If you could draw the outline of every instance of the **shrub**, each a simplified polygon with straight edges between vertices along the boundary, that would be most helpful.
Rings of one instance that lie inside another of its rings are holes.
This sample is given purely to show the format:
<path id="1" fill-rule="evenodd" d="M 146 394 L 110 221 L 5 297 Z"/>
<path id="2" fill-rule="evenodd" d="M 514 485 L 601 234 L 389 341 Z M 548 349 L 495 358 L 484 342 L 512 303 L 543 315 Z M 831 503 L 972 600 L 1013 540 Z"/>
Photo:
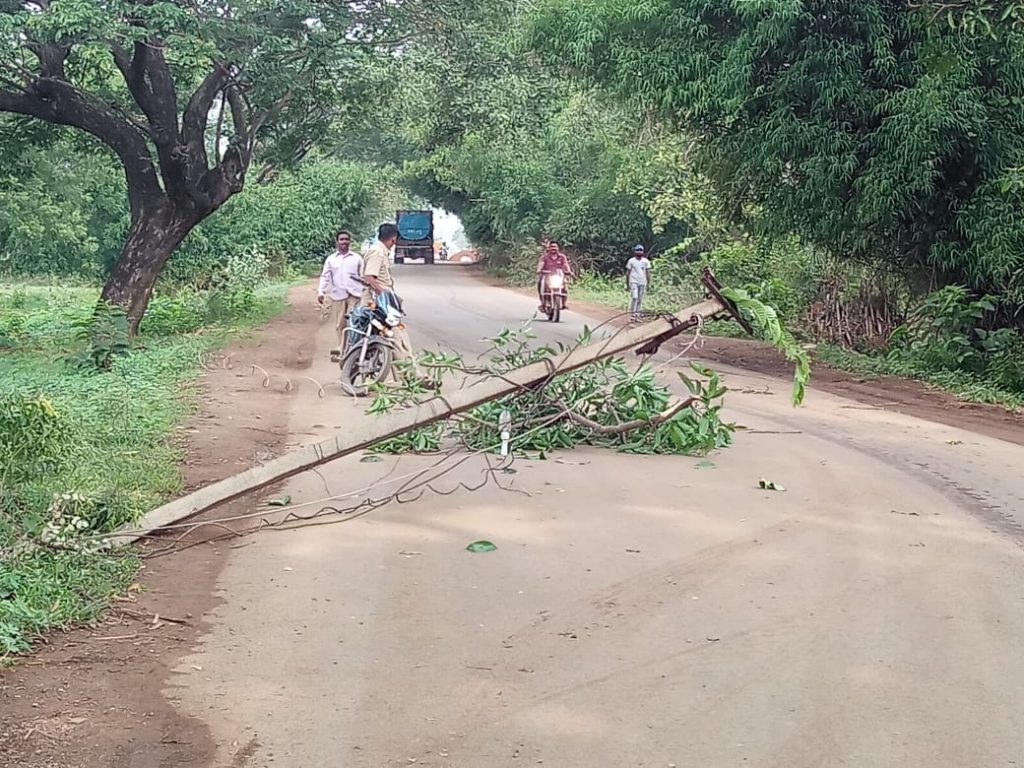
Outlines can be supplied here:
<path id="1" fill-rule="evenodd" d="M 40 474 L 56 472 L 68 461 L 74 449 L 74 431 L 50 400 L 40 396 L 32 397 L 16 394 L 0 395 L 0 486 L 11 485 Z"/>
<path id="2" fill-rule="evenodd" d="M 1016 392 L 1024 392 L 1024 337 L 1017 329 L 1002 328 L 994 331 L 977 330 L 980 342 L 987 356 L 984 375 L 998 387 Z"/>
<path id="3" fill-rule="evenodd" d="M 906 322 L 894 331 L 891 341 L 894 347 L 889 356 L 892 360 L 905 363 L 916 369 L 929 371 L 958 370 L 981 372 L 985 366 L 984 350 L 977 342 L 977 332 L 986 314 L 996 309 L 990 297 L 972 299 L 968 290 L 962 285 L 949 285 L 929 295 L 909 315 Z"/>
<path id="4" fill-rule="evenodd" d="M 71 356 L 71 362 L 80 367 L 90 367 L 100 371 L 110 371 L 117 358 L 127 355 L 131 349 L 131 336 L 128 319 L 120 307 L 107 303 L 100 303 L 90 313 L 80 317 L 73 322 L 76 340 L 87 347 L 83 350 Z"/>
<path id="5" fill-rule="evenodd" d="M 191 290 L 184 290 L 173 296 L 157 296 L 151 300 L 141 326 L 141 333 L 156 336 L 167 336 L 194 332 L 200 329 L 206 321 L 208 310 L 208 299 L 205 294 Z"/>
<path id="6" fill-rule="evenodd" d="M 26 320 L 24 314 L 17 312 L 7 312 L 0 316 L 0 347 L 13 347 L 25 336 L 26 330 Z"/>

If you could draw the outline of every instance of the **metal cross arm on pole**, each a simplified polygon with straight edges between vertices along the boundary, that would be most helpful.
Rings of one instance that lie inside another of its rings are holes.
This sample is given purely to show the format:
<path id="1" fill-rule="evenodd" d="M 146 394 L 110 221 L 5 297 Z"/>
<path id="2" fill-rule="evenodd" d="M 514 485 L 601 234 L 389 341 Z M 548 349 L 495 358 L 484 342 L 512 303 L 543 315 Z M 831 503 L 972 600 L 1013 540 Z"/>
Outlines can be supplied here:
<path id="1" fill-rule="evenodd" d="M 754 330 L 741 314 L 735 304 L 723 296 L 721 292 L 722 287 L 717 280 L 712 270 L 706 267 L 702 274 L 702 283 L 707 291 L 707 297 L 715 299 L 722 305 L 723 309 L 719 314 L 728 313 L 749 334 L 754 335 Z M 652 355 L 658 352 L 663 343 L 713 317 L 701 317 L 693 316 L 684 321 L 678 321 L 679 314 L 666 318 L 674 325 L 669 331 L 658 336 L 635 350 L 637 355 Z"/>

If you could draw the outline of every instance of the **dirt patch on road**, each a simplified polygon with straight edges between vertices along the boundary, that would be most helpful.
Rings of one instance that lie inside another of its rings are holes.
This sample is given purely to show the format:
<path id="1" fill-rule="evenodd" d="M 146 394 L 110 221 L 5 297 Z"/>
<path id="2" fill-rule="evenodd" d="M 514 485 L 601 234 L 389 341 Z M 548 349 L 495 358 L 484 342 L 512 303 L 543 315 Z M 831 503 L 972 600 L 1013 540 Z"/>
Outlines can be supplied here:
<path id="1" fill-rule="evenodd" d="M 163 695 L 165 680 L 180 658 L 190 651 L 203 628 L 204 615 L 215 606 L 214 587 L 232 541 L 195 546 L 175 555 L 147 560 L 139 580 L 142 587 L 124 600 L 97 626 L 54 635 L 35 657 L 3 673 L 0 691 L 0 764 L 25 768 L 161 768 L 207 764 L 214 750 L 205 724 L 182 717 Z M 186 491 L 225 478 L 282 453 L 288 446 L 288 404 L 291 377 L 310 367 L 315 332 L 321 320 L 305 286 L 292 290 L 289 309 L 259 331 L 219 352 L 197 382 L 199 409 L 179 433 L 185 455 L 183 472 Z M 252 511 L 253 499 L 244 499 L 216 510 L 219 517 Z M 169 545 L 169 539 L 149 543 L 150 552 Z"/>

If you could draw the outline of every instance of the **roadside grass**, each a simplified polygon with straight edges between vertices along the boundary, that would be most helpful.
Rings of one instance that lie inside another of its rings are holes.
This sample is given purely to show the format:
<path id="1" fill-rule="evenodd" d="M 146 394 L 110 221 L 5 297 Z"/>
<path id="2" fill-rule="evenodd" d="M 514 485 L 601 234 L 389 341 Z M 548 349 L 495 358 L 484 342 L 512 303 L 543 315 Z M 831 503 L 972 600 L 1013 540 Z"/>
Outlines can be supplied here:
<path id="1" fill-rule="evenodd" d="M 830 344 L 817 344 L 811 355 L 815 363 L 863 376 L 890 376 L 918 380 L 939 390 L 947 392 L 966 402 L 998 405 L 1013 410 L 1024 409 L 1024 393 L 1001 387 L 982 376 L 964 371 L 931 371 L 888 356 L 883 352 L 868 354 Z M 623 280 L 595 274 L 585 273 L 576 280 L 571 289 L 572 298 L 602 305 L 615 310 L 628 311 L 629 299 Z M 658 285 L 656 274 L 652 289 L 645 300 L 645 311 L 657 312 L 668 311 L 675 312 L 699 299 L 698 290 L 691 286 L 682 287 L 670 284 Z M 731 337 L 747 337 L 739 325 L 729 320 L 709 324 L 705 331 L 708 336 Z M 799 339 L 802 335 L 798 326 L 792 330 Z"/>
<path id="2" fill-rule="evenodd" d="M 813 354 L 814 360 L 832 368 L 870 377 L 892 376 L 918 380 L 936 389 L 947 392 L 966 402 L 997 405 L 1012 410 L 1024 409 L 1024 393 L 1001 387 L 981 376 L 964 371 L 931 371 L 892 359 L 882 354 L 867 354 L 833 345 L 822 344 L 817 346 Z"/>
<path id="3" fill-rule="evenodd" d="M 228 297 L 190 292 L 154 300 L 156 323 L 144 328 L 127 353 L 114 358 L 108 371 L 72 363 L 82 344 L 75 334 L 95 311 L 98 292 L 95 288 L 0 283 L 0 660 L 25 651 L 46 631 L 96 619 L 109 599 L 129 587 L 140 565 L 133 552 L 101 553 L 89 544 L 97 537 L 133 520 L 181 489 L 180 450 L 173 442 L 174 430 L 197 404 L 193 384 L 205 354 L 236 334 L 259 325 L 283 309 L 286 284 L 278 283 Z"/>

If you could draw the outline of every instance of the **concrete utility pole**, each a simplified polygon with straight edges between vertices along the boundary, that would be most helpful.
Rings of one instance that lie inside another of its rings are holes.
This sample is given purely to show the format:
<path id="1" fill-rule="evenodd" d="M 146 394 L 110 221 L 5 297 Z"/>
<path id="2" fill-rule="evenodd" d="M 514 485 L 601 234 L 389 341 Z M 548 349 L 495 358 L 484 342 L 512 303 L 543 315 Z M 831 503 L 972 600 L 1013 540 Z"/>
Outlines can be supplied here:
<path id="1" fill-rule="evenodd" d="M 204 487 L 151 511 L 132 529 L 110 537 L 122 545 L 140 538 L 133 530 L 155 530 L 199 514 L 222 504 L 410 431 L 473 409 L 490 401 L 527 389 L 543 385 L 553 376 L 575 370 L 601 359 L 635 349 L 638 354 L 654 354 L 664 341 L 719 315 L 730 314 L 750 333 L 750 327 L 730 302 L 721 295 L 719 285 L 710 270 L 706 270 L 702 281 L 707 290 L 708 298 L 673 315 L 661 317 L 643 325 L 624 330 L 609 337 L 496 377 L 484 377 L 448 396 L 437 396 L 414 408 L 404 409 L 361 424 L 332 439 L 299 448 L 265 464 Z"/>

